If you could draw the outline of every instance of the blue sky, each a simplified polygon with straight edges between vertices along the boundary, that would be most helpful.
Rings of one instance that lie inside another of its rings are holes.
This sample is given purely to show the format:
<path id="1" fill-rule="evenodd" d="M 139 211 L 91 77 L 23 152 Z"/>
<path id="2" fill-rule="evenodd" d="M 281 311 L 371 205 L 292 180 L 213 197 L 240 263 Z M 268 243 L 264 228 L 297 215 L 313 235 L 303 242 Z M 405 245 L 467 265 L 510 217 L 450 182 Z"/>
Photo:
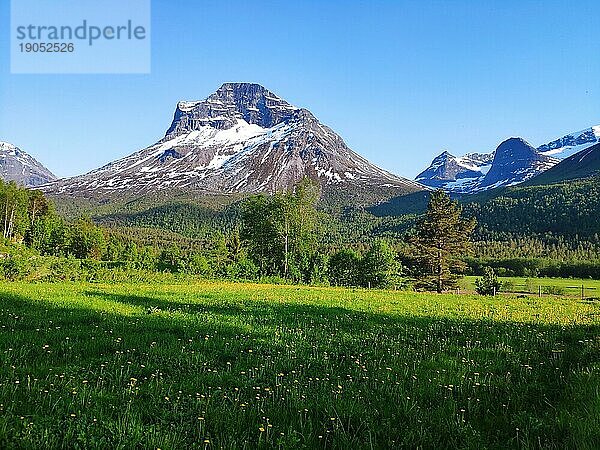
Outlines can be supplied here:
<path id="1" fill-rule="evenodd" d="M 534 145 L 600 123 L 600 44 L 597 1 L 333 1 L 281 1 L 277 2 L 152 0 L 152 70 L 150 75 L 11 75 L 9 60 L 9 1 L 0 2 L 0 140 L 10 141 L 32 154 L 59 176 L 77 175 L 156 142 L 168 128 L 177 100 L 203 99 L 226 81 L 257 81 L 295 105 L 305 107 L 342 136 L 352 149 L 392 172 L 412 178 L 443 150 L 458 154 L 475 151 L 492 151 L 505 137 L 522 136 Z"/>

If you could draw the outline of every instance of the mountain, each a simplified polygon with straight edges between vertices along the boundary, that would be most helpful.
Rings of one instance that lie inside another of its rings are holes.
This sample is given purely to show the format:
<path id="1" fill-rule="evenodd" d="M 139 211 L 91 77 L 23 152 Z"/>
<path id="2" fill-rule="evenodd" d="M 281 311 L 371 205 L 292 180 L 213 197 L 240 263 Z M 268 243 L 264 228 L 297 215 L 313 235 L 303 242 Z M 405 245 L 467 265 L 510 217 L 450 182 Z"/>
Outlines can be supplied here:
<path id="1" fill-rule="evenodd" d="M 493 161 L 490 169 L 480 182 L 477 188 L 479 190 L 485 190 L 502 186 L 510 186 L 521 183 L 550 168 L 556 164 L 558 160 L 540 153 L 528 143 L 520 138 L 510 138 L 500 144 L 495 152 Z"/>
<path id="2" fill-rule="evenodd" d="M 446 151 L 434 159 L 429 167 L 418 175 L 415 180 L 432 188 L 442 188 L 449 191 L 456 192 L 467 192 L 473 189 L 481 178 L 483 178 L 490 168 L 494 154 L 471 153 L 461 157 L 455 157 Z"/>
<path id="3" fill-rule="evenodd" d="M 558 183 L 572 180 L 589 178 L 600 175 L 600 142 L 575 154 L 562 161 L 550 169 L 530 180 L 526 185 L 544 185 Z"/>
<path id="4" fill-rule="evenodd" d="M 561 159 L 565 159 L 595 144 L 600 142 L 600 125 L 598 126 L 591 127 L 585 130 L 570 134 L 546 144 L 538 147 L 538 151 L 546 155 Z"/>
<path id="5" fill-rule="evenodd" d="M 512 156 L 520 159 L 513 163 L 509 160 L 511 149 L 505 146 L 503 150 L 508 151 L 508 155 L 502 155 L 496 160 L 495 153 L 472 153 L 459 158 L 445 152 L 435 158 L 429 167 L 418 175 L 415 180 L 429 187 L 440 188 L 452 193 L 463 194 L 470 194 L 496 187 L 518 184 L 527 180 L 548 169 L 561 160 L 600 142 L 600 126 L 594 126 L 582 131 L 569 134 L 535 149 L 523 140 L 526 145 L 518 145 Z M 493 174 L 488 176 L 489 171 Z"/>
<path id="6" fill-rule="evenodd" d="M 0 142 L 0 178 L 5 181 L 14 181 L 19 184 L 29 187 L 36 187 L 57 179 L 49 170 L 31 156 L 17 147 L 7 142 Z"/>
<path id="7" fill-rule="evenodd" d="M 155 144 L 84 175 L 52 183 L 44 188 L 50 194 L 95 197 L 104 197 L 179 192 L 183 191 L 190 195 L 271 192 L 288 189 L 303 177 L 307 176 L 319 181 L 325 193 L 350 197 L 373 197 L 373 201 L 425 189 L 421 184 L 394 175 L 374 165 L 350 149 L 339 135 L 318 121 L 309 110 L 293 106 L 261 85 L 248 83 L 226 83 L 204 100 L 178 102 L 171 125 L 163 138 Z"/>

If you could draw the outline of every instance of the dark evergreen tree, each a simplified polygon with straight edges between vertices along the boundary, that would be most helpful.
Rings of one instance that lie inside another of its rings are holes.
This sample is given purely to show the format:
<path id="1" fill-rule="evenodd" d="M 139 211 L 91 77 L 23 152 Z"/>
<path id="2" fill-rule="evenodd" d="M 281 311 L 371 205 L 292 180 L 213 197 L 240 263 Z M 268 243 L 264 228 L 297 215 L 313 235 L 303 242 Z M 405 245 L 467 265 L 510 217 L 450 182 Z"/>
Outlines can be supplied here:
<path id="1" fill-rule="evenodd" d="M 455 286 L 459 275 L 465 269 L 465 264 L 462 259 L 469 254 L 471 248 L 470 237 L 476 225 L 476 221 L 472 219 L 465 219 L 461 217 L 461 208 L 456 201 L 451 200 L 447 193 L 437 189 L 431 196 L 426 213 L 419 221 L 411 238 L 419 264 L 418 282 L 420 286 L 428 289 L 433 288 L 438 292 L 443 292 L 446 288 Z"/>
<path id="2" fill-rule="evenodd" d="M 483 277 L 476 279 L 475 283 L 476 287 L 476 291 L 481 295 L 494 296 L 500 291 L 502 284 L 499 280 L 493 268 L 489 267 L 485 267 Z"/>

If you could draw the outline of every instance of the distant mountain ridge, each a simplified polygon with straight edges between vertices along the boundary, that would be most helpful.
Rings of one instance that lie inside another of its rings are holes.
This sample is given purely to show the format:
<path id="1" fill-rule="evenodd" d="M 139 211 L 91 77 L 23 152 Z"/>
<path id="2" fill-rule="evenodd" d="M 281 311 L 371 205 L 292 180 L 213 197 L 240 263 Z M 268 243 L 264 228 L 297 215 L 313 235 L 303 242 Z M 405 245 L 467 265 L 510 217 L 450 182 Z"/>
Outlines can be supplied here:
<path id="1" fill-rule="evenodd" d="M 163 138 L 155 144 L 86 174 L 52 183 L 44 187 L 47 193 L 80 196 L 140 195 L 149 192 L 181 190 L 191 193 L 245 193 L 272 192 L 288 189 L 305 176 L 319 181 L 325 191 L 338 191 L 357 196 L 382 191 L 381 196 L 388 197 L 426 189 L 419 183 L 399 177 L 374 165 L 347 147 L 343 139 L 328 127 L 321 124 L 308 109 L 295 107 L 262 86 L 251 83 L 226 83 L 203 101 L 178 102 L 171 125 Z"/>
<path id="2" fill-rule="evenodd" d="M 7 142 L 0 142 L 0 178 L 5 181 L 13 181 L 21 185 L 28 187 L 36 187 L 52 181 L 56 180 L 56 176 L 34 158 L 14 145 Z"/>
<path id="3" fill-rule="evenodd" d="M 544 145 L 538 147 L 538 151 L 546 155 L 561 159 L 565 159 L 599 142 L 600 142 L 600 125 L 591 127 L 582 131 L 570 134 Z"/>
<path id="4" fill-rule="evenodd" d="M 419 174 L 414 180 L 433 188 L 441 188 L 451 193 L 466 194 L 478 192 L 496 187 L 509 186 L 524 182 L 538 175 L 564 159 L 593 145 L 600 142 L 600 126 L 595 126 L 578 132 L 569 134 L 535 149 L 521 138 L 511 138 L 504 142 L 493 152 L 488 154 L 483 153 L 468 154 L 462 157 L 456 157 L 445 152 L 434 159 L 429 167 Z M 471 155 L 477 155 L 480 159 L 474 161 Z"/>
<path id="5" fill-rule="evenodd" d="M 527 182 L 526 185 L 544 185 L 564 182 L 574 180 L 580 180 L 590 178 L 596 176 L 600 176 L 600 142 L 579 152 L 565 159 L 548 170 Z"/>
<path id="6" fill-rule="evenodd" d="M 443 188 L 448 190 L 451 185 L 453 190 L 468 190 L 482 178 L 486 175 L 490 168 L 494 157 L 494 153 L 489 154 L 471 153 L 459 158 L 446 151 L 434 159 L 429 167 L 418 175 L 415 180 L 428 186 L 434 188 Z"/>

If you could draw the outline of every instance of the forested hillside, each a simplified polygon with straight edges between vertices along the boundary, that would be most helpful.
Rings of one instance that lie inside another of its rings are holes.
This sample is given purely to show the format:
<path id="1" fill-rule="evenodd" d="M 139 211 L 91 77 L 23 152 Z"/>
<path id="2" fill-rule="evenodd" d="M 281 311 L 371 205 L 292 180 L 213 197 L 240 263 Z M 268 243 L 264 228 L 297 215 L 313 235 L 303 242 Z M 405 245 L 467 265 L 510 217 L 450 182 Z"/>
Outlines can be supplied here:
<path id="1" fill-rule="evenodd" d="M 515 187 L 500 191 L 493 196 L 489 194 L 464 203 L 465 212 L 477 218 L 479 225 L 479 232 L 482 237 L 493 238 L 498 235 L 507 234 L 527 235 L 552 233 L 570 237 L 591 238 L 600 233 L 600 222 L 597 215 L 600 210 L 600 189 L 597 178 L 565 182 L 551 185 Z"/>

